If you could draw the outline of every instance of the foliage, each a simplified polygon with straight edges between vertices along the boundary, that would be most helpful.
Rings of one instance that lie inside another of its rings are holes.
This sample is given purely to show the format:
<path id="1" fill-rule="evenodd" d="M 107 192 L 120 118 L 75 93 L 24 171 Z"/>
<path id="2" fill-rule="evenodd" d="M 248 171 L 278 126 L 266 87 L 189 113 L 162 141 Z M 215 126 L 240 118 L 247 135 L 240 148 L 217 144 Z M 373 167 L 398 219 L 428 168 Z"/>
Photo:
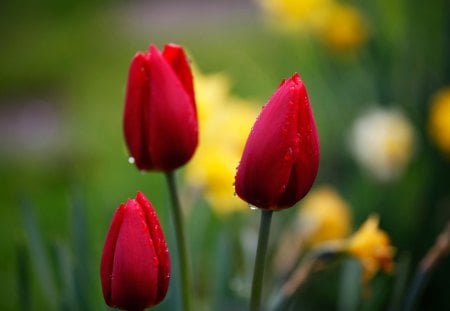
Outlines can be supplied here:
<path id="1" fill-rule="evenodd" d="M 136 50 L 145 50 L 151 41 L 160 46 L 167 42 L 179 43 L 186 47 L 203 78 L 222 74 L 230 81 L 219 87 L 218 94 L 205 96 L 214 109 L 227 109 L 223 116 L 243 108 L 251 114 L 264 103 L 282 78 L 298 71 L 307 86 L 317 123 L 321 144 L 321 159 L 317 188 L 326 183 L 333 187 L 351 211 L 352 233 L 373 213 L 379 214 L 380 225 L 396 249 L 392 274 L 377 273 L 361 290 L 361 266 L 347 257 L 319 258 L 326 267 L 316 266 L 291 302 L 291 309 L 318 310 L 397 310 L 404 304 L 418 266 L 450 217 L 449 162 L 447 133 L 441 128 L 450 122 L 443 113 L 436 114 L 436 101 L 447 102 L 445 90 L 450 84 L 450 5 L 448 1 L 365 0 L 357 2 L 338 2 L 339 7 L 351 8 L 340 15 L 353 15 L 343 21 L 364 25 L 361 33 L 338 44 L 339 34 L 327 33 L 326 23 L 307 32 L 285 32 L 285 27 L 272 28 L 275 16 L 266 24 L 267 10 L 242 2 L 223 11 L 220 0 L 207 4 L 203 1 L 132 3 L 72 1 L 65 6 L 54 1 L 33 2 L 29 5 L 11 1 L 0 5 L 2 45 L 0 53 L 0 163 L 2 216 L 0 222 L 0 268 L 3 284 L 0 294 L 0 309 L 63 309 L 84 310 L 104 308 L 99 279 L 100 254 L 111 217 L 118 204 L 141 190 L 148 195 L 158 213 L 172 252 L 174 241 L 168 214 L 168 198 L 162 175 L 140 174 L 130 167 L 124 145 L 121 125 L 128 65 Z M 256 242 L 257 217 L 254 212 L 242 205 L 223 214 L 211 191 L 222 188 L 217 184 L 193 197 L 192 188 L 203 190 L 192 176 L 194 168 L 188 166 L 179 179 L 183 187 L 182 205 L 186 206 L 187 234 L 194 278 L 195 302 L 198 310 L 240 310 L 246 308 Z M 352 155 L 352 126 L 358 118 L 375 106 L 384 111 L 399 111 L 412 129 L 414 145 L 406 154 L 408 160 L 393 178 L 378 178 Z M 450 309 L 446 290 L 450 271 L 449 258 L 442 255 L 424 276 L 417 301 L 418 309 L 437 310 Z M 299 212 L 294 208 L 279 214 L 272 225 L 268 262 L 274 262 L 284 234 L 294 229 Z M 287 278 L 274 266 L 269 266 L 265 298 L 268 303 Z M 173 278 L 167 299 L 155 310 L 173 310 L 178 302 L 177 271 L 173 271 Z M 230 202 L 236 199 L 228 178 L 223 181 L 213 174 L 203 177 L 228 185 Z M 301 263 L 309 248 L 305 247 L 294 261 Z M 232 133 L 226 129 L 218 129 L 216 142 L 221 140 L 220 135 Z M 246 116 L 236 131 L 248 128 Z M 223 169 L 234 169 L 238 163 L 226 163 Z M 227 119 L 217 123 L 228 127 Z M 199 158 L 209 153 L 199 150 Z"/>

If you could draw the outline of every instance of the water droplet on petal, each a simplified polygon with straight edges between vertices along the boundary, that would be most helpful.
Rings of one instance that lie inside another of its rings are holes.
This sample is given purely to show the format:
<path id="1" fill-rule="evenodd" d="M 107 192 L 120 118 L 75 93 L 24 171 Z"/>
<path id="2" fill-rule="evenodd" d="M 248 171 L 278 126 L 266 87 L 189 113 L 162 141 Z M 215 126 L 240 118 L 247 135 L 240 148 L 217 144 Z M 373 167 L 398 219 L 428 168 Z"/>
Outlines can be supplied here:
<path id="1" fill-rule="evenodd" d="M 291 147 L 289 147 L 287 152 L 284 157 L 284 160 L 287 161 L 292 161 L 293 157 L 293 153 L 294 153 Z"/>
<path id="2" fill-rule="evenodd" d="M 135 161 L 134 157 L 130 157 L 129 156 L 128 161 L 130 164 L 134 164 L 135 162 Z"/>

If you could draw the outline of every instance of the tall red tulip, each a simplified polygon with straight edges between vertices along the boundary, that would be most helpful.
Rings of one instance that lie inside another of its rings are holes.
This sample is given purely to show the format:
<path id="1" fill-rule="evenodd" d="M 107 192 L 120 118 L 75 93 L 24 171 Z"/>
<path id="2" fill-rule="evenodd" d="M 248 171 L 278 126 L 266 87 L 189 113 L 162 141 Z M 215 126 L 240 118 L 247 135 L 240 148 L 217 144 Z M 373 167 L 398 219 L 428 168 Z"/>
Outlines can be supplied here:
<path id="1" fill-rule="evenodd" d="M 133 58 L 130 66 L 123 122 L 124 134 L 129 152 L 139 170 L 149 170 L 170 171 L 186 163 L 193 155 L 198 143 L 198 125 L 192 76 L 189 64 L 182 47 L 173 44 L 165 45 L 162 54 L 152 44 L 148 52 L 138 53 Z"/>
<path id="2" fill-rule="evenodd" d="M 106 239 L 101 262 L 101 280 L 103 293 L 105 301 L 109 306 L 127 310 L 141 310 L 157 304 L 163 300 L 168 289 L 170 274 L 170 258 L 168 248 L 159 222 L 156 213 L 148 199 L 139 191 L 135 199 L 129 199 L 126 204 L 121 204 L 115 213 Z"/>
<path id="3" fill-rule="evenodd" d="M 292 77 L 282 82 L 279 87 L 262 110 L 247 140 L 235 179 L 235 190 L 238 196 L 250 204 L 263 209 L 278 210 L 290 207 L 300 200 L 308 192 L 314 181 L 318 170 L 319 162 L 319 141 L 315 122 L 305 86 L 296 72 Z"/>

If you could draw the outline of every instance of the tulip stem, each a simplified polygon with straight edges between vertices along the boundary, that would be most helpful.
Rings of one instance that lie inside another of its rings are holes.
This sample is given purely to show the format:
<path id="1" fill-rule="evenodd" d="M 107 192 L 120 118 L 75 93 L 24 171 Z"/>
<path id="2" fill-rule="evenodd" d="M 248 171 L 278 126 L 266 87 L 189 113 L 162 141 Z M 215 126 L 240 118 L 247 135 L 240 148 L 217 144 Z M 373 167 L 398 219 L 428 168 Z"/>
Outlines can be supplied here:
<path id="1" fill-rule="evenodd" d="M 165 174 L 169 191 L 171 201 L 172 213 L 172 218 L 175 229 L 176 242 L 177 244 L 179 260 L 181 279 L 181 294 L 183 310 L 187 311 L 191 311 L 191 296 L 189 290 L 191 285 L 189 284 L 190 278 L 189 268 L 185 235 L 184 230 L 184 226 L 183 217 L 176 186 L 175 175 L 175 171 L 170 171 Z"/>
<path id="2" fill-rule="evenodd" d="M 271 222 L 273 211 L 271 210 L 261 210 L 261 217 L 259 233 L 256 256 L 255 261 L 251 292 L 250 307 L 250 311 L 260 311 L 261 301 L 261 296 L 263 284 L 263 280 L 265 267 L 265 261 L 267 250 L 268 245 Z"/>
<path id="3" fill-rule="evenodd" d="M 415 310 L 415 309 L 424 290 L 435 267 L 439 262 L 442 258 L 450 253 L 450 220 L 444 229 L 438 236 L 435 243 L 427 253 L 420 263 L 414 278 L 405 303 L 404 310 L 407 311 Z"/>

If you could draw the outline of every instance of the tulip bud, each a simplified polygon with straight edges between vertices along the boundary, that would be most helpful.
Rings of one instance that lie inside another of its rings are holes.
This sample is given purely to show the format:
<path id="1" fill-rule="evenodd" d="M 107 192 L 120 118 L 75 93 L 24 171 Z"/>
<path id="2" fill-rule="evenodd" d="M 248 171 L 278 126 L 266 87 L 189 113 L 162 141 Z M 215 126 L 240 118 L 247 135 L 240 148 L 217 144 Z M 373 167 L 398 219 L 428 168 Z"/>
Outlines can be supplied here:
<path id="1" fill-rule="evenodd" d="M 262 110 L 247 140 L 235 179 L 235 190 L 237 195 L 249 204 L 263 209 L 278 210 L 290 207 L 300 200 L 309 190 L 317 174 L 319 162 L 319 141 L 316 126 L 305 86 L 296 72 L 292 77 L 282 82 L 277 90 Z"/>
<path id="2" fill-rule="evenodd" d="M 130 66 L 123 122 L 124 135 L 129 152 L 139 170 L 150 170 L 169 171 L 179 167 L 186 163 L 193 155 L 198 143 L 198 126 L 193 84 L 193 80 L 190 68 L 182 47 L 171 44 L 165 46 L 162 54 L 152 44 L 148 52 L 135 54 Z"/>
<path id="3" fill-rule="evenodd" d="M 129 199 L 126 204 L 121 204 L 115 213 L 106 239 L 101 261 L 101 280 L 104 299 L 107 305 L 125 310 L 141 310 L 157 304 L 162 301 L 167 293 L 170 275 L 170 258 L 166 241 L 155 211 L 152 205 L 142 193 L 138 192 L 135 199 Z"/>

